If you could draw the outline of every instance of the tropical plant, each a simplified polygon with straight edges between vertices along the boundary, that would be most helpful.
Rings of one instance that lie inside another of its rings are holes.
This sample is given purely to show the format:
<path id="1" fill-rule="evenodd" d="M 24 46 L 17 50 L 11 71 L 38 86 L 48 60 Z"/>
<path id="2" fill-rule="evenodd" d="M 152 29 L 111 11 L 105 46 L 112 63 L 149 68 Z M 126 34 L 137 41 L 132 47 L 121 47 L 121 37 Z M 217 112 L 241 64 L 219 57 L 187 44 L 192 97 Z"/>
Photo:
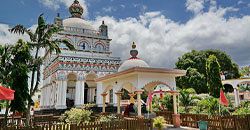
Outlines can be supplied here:
<path id="1" fill-rule="evenodd" d="M 171 95 L 167 94 L 165 94 L 163 98 L 164 99 L 161 99 L 159 100 L 164 107 L 167 108 L 168 111 L 173 111 L 173 97 Z"/>
<path id="2" fill-rule="evenodd" d="M 166 120 L 163 118 L 165 117 L 159 116 L 153 119 L 153 127 L 158 129 L 159 130 L 163 130 L 165 123 L 166 125 Z"/>
<path id="3" fill-rule="evenodd" d="M 207 85 L 209 90 L 209 94 L 214 97 L 219 98 L 220 94 L 220 89 L 222 88 L 222 84 L 220 74 L 221 71 L 220 66 L 217 59 L 215 55 L 210 55 L 206 62 L 207 81 Z"/>
<path id="4" fill-rule="evenodd" d="M 176 81 L 178 86 L 181 88 L 194 88 L 198 94 L 203 93 L 208 93 L 207 81 L 206 68 L 206 61 L 210 55 L 215 55 L 218 59 L 218 61 L 221 67 L 221 71 L 224 72 L 226 79 L 239 78 L 240 74 L 238 69 L 238 65 L 234 63 L 231 59 L 229 55 L 226 54 L 226 53 L 219 50 L 205 50 L 199 51 L 193 50 L 193 51 L 186 53 L 180 57 L 179 57 L 177 63 L 176 61 L 176 66 L 178 69 L 182 69 L 187 70 L 187 72 L 186 76 L 179 77 Z"/>
<path id="5" fill-rule="evenodd" d="M 92 111 L 88 110 L 75 108 L 71 108 L 70 110 L 65 112 L 65 113 L 59 118 L 63 121 L 67 123 L 77 123 L 75 124 L 85 123 L 89 122 L 91 120 L 90 116 L 92 113 Z"/>
<path id="6" fill-rule="evenodd" d="M 241 102 L 239 107 L 233 112 L 233 115 L 243 115 L 250 114 L 250 101 L 245 101 Z"/>
<path id="7" fill-rule="evenodd" d="M 28 34 L 30 39 L 28 43 L 30 47 L 35 53 L 34 57 L 33 58 L 33 64 L 31 69 L 31 73 L 30 86 L 29 93 L 31 97 L 34 96 L 34 95 L 38 88 L 40 82 L 41 70 L 42 62 L 44 58 L 42 54 L 39 52 L 43 49 L 46 49 L 46 53 L 45 55 L 48 53 L 54 52 L 59 53 L 61 52 L 60 48 L 60 44 L 65 44 L 70 50 L 74 49 L 74 46 L 70 44 L 67 40 L 63 39 L 57 39 L 53 37 L 56 34 L 63 30 L 63 29 L 53 24 L 47 24 L 43 17 L 42 13 L 38 18 L 38 25 L 35 31 L 36 32 L 33 32 L 29 29 L 19 24 L 14 27 L 9 31 L 13 33 L 24 34 Z M 32 102 L 33 101 L 29 101 L 28 104 L 27 112 L 26 117 L 26 123 L 29 124 L 30 118 L 30 110 L 29 112 Z"/>
<path id="8" fill-rule="evenodd" d="M 179 100 L 181 104 L 184 108 L 185 113 L 188 113 L 189 111 L 189 107 L 195 105 L 200 98 L 195 95 L 196 93 L 194 89 L 192 88 L 187 88 L 189 89 L 184 89 L 180 90 Z"/>

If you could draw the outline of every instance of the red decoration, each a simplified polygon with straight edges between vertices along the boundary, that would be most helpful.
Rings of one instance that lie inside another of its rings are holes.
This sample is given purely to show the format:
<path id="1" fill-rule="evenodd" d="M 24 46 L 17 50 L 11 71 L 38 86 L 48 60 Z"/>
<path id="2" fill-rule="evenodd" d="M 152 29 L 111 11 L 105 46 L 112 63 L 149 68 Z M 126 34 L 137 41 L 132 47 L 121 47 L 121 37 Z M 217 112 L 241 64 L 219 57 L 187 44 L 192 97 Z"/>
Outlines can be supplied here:
<path id="1" fill-rule="evenodd" d="M 224 94 L 223 90 L 221 88 L 220 93 L 220 104 L 225 105 L 223 106 L 228 106 L 228 101 L 225 95 Z"/>
<path id="2" fill-rule="evenodd" d="M 2 86 L 0 86 L 0 100 L 14 100 L 14 93 L 15 91 L 11 89 L 6 88 Z"/>

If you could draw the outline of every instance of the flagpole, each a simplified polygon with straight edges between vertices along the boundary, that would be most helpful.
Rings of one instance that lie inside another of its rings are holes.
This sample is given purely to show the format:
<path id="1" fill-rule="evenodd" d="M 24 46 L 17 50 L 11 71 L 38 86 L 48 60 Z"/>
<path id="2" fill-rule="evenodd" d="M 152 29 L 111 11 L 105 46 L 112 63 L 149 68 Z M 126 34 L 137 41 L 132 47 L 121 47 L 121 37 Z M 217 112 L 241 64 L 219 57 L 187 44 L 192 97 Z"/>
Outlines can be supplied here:
<path id="1" fill-rule="evenodd" d="M 220 108 L 221 109 L 220 105 L 221 106 L 219 101 L 219 115 L 221 115 L 221 114 L 220 110 L 221 112 Z"/>

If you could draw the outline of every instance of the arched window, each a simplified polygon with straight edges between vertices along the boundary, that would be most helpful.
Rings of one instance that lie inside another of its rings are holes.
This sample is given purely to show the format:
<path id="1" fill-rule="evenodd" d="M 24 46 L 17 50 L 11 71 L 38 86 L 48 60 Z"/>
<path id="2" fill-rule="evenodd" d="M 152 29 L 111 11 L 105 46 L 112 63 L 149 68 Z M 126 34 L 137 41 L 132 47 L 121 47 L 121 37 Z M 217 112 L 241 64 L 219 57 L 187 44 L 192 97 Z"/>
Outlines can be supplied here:
<path id="1" fill-rule="evenodd" d="M 97 44 L 96 47 L 96 51 L 99 52 L 103 52 L 104 50 L 104 49 L 103 45 L 99 44 Z"/>
<path id="2" fill-rule="evenodd" d="M 89 48 L 89 47 L 88 43 L 85 42 L 81 42 L 78 47 L 79 50 L 88 50 Z"/>

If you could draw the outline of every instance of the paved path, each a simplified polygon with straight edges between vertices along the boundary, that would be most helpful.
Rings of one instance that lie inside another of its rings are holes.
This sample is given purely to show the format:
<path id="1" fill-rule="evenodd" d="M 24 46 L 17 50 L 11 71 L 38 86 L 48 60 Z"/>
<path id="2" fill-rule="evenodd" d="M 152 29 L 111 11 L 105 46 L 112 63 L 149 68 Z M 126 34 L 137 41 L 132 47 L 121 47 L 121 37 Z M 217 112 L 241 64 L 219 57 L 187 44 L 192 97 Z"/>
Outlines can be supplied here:
<path id="1" fill-rule="evenodd" d="M 200 130 L 198 128 L 194 128 L 186 127 L 177 128 L 173 128 L 173 125 L 167 125 L 167 128 L 163 129 L 166 130 Z"/>

